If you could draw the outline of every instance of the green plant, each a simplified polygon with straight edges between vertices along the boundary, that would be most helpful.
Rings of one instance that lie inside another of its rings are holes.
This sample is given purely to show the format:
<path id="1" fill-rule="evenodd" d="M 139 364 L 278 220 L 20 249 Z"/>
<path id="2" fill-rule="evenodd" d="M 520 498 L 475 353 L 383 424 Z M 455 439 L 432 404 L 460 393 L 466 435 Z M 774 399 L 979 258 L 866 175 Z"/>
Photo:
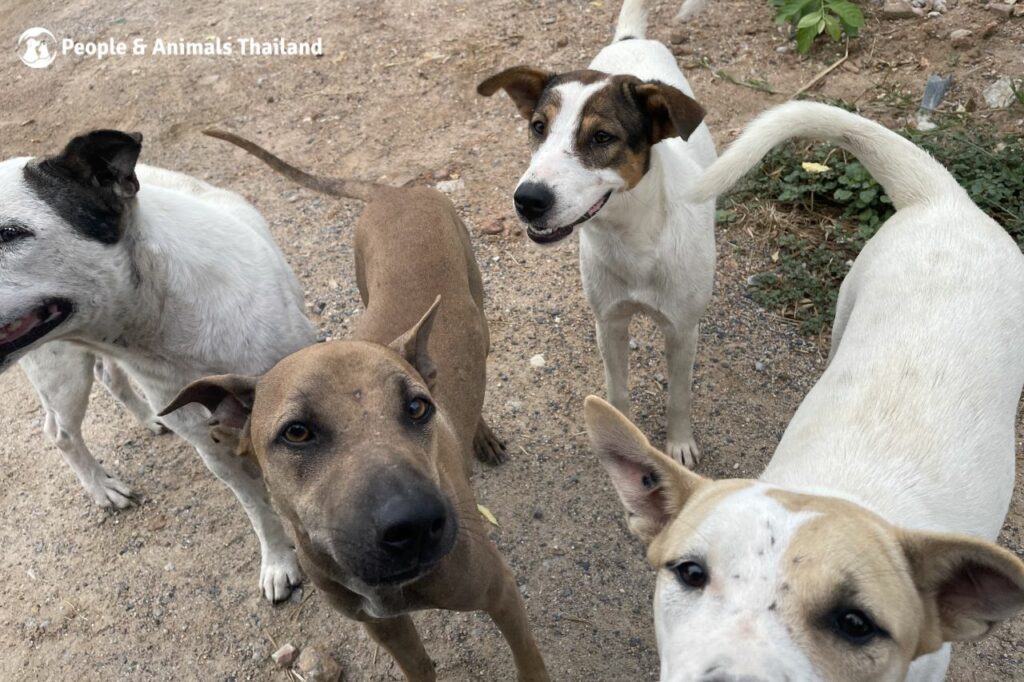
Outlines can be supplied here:
<path id="1" fill-rule="evenodd" d="M 776 12 L 776 23 L 781 24 L 788 23 L 796 28 L 797 49 L 802 54 L 807 54 L 817 36 L 826 33 L 836 42 L 840 41 L 844 32 L 849 37 L 856 37 L 860 28 L 864 25 L 864 16 L 860 9 L 849 0 L 769 0 Z"/>
<path id="2" fill-rule="evenodd" d="M 789 144 L 769 153 L 757 174 L 750 177 L 733 196 L 748 205 L 752 196 L 774 198 L 781 209 L 790 211 L 784 216 L 786 225 L 770 244 L 774 268 L 753 278 L 750 294 L 757 303 L 797 322 L 804 334 L 816 335 L 832 324 L 839 285 L 862 247 L 893 212 L 891 201 L 861 163 L 829 144 L 798 145 Z M 932 132 L 902 131 L 912 141 L 929 151 L 948 168 L 983 211 L 1002 224 L 1024 250 L 1024 136 L 1000 134 L 976 127 Z"/>

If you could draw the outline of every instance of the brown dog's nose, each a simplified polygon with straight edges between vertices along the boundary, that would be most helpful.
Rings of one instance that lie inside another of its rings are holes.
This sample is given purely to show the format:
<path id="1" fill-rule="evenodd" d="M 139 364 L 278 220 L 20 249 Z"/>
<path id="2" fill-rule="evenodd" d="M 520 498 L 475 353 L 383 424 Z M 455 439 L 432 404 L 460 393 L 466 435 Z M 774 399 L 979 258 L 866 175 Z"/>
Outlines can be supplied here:
<path id="1" fill-rule="evenodd" d="M 448 522 L 447 509 L 441 500 L 435 495 L 411 496 L 395 497 L 385 503 L 378 514 L 377 523 L 379 530 L 379 547 L 400 562 L 429 562 L 436 559 L 436 551 L 445 535 Z"/>

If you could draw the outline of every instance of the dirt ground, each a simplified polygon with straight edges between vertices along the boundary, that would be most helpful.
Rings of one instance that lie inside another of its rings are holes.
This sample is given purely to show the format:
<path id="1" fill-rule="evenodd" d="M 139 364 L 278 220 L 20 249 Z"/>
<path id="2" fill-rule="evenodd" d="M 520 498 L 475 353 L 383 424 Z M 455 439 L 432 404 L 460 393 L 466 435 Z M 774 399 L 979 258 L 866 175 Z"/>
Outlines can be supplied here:
<path id="1" fill-rule="evenodd" d="M 506 98 L 478 99 L 474 85 L 498 68 L 526 62 L 557 70 L 581 67 L 609 39 L 620 4 L 616 1 L 409 0 L 201 1 L 0 0 L 1 79 L 0 156 L 54 153 L 75 131 L 108 126 L 145 133 L 144 162 L 176 169 L 243 193 L 263 212 L 306 289 L 310 314 L 325 337 L 344 337 L 360 307 L 351 264 L 351 226 L 362 206 L 298 190 L 243 154 L 197 133 L 211 123 L 239 130 L 312 170 L 391 182 L 463 180 L 451 195 L 470 226 L 486 286 L 493 341 L 486 413 L 511 447 L 512 462 L 474 475 L 478 497 L 502 524 L 491 533 L 519 577 L 533 626 L 554 677 L 560 680 L 655 680 L 659 668 L 650 616 L 653 579 L 639 544 L 627 534 L 614 492 L 585 444 L 580 408 L 583 397 L 604 387 L 591 316 L 581 293 L 575 243 L 553 250 L 534 249 L 517 231 L 509 194 L 528 157 L 525 127 Z M 0 678 L 11 680 L 286 680 L 269 658 L 276 644 L 322 645 L 342 663 L 348 681 L 400 679 L 391 661 L 308 587 L 303 602 L 271 608 L 257 592 L 258 550 L 240 507 L 181 439 L 148 434 L 97 389 L 84 432 L 96 455 L 142 494 L 138 508 L 114 515 L 95 508 L 41 431 L 41 409 L 20 369 L 0 376 L 0 583 Z M 796 407 L 823 369 L 825 349 L 746 297 L 746 278 L 769 267 L 767 244 L 750 220 L 719 227 L 715 297 L 702 326 L 695 390 L 695 429 L 706 456 L 701 472 L 713 476 L 757 476 Z M 815 93 L 856 103 L 890 125 L 907 119 L 930 73 L 955 74 L 946 107 L 985 108 L 980 91 L 999 76 L 1024 72 L 1024 19 L 1011 19 L 980 37 L 996 16 L 974 2 L 952 0 L 943 17 L 885 21 L 873 4 L 847 64 L 828 75 Z M 721 147 L 757 112 L 782 100 L 843 54 L 840 46 L 819 47 L 809 59 L 776 49 L 789 44 L 773 23 L 766 1 L 713 0 L 699 22 L 682 31 L 669 24 L 675 5 L 655 2 L 650 34 L 673 43 Z M 49 70 L 28 70 L 13 55 L 17 35 L 35 25 L 82 40 L 152 38 L 323 37 L 324 58 L 223 57 L 87 59 L 61 56 Z M 514 677 L 510 656 L 495 627 L 482 615 L 427 613 L 415 617 L 444 680 L 508 680 Z M 982 643 L 958 647 L 950 680 L 1024 680 L 1024 621 L 1019 619 Z M 652 324 L 635 322 L 632 381 L 636 420 L 657 443 L 664 437 L 662 343 Z M 1024 481 L 1018 472 L 1017 493 L 1000 542 L 1024 556 Z M 991 125 L 1021 131 L 1019 113 L 974 114 Z M 973 29 L 972 48 L 954 50 L 946 35 L 961 26 Z M 765 80 L 778 95 L 733 83 Z M 528 363 L 539 352 L 547 359 L 543 370 Z M 482 234 L 497 224 L 506 234 Z M 1024 434 L 1018 425 L 1018 465 Z"/>

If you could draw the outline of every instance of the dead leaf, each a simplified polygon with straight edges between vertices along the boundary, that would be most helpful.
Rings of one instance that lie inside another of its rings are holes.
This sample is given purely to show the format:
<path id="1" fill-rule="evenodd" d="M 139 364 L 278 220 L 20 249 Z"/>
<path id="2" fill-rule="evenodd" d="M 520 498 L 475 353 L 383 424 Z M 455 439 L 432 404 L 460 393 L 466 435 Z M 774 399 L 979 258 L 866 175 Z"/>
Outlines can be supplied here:
<path id="1" fill-rule="evenodd" d="M 496 518 L 490 510 L 486 507 L 482 505 L 478 504 L 477 507 L 482 516 L 490 523 L 496 527 L 500 527 L 500 526 Z"/>

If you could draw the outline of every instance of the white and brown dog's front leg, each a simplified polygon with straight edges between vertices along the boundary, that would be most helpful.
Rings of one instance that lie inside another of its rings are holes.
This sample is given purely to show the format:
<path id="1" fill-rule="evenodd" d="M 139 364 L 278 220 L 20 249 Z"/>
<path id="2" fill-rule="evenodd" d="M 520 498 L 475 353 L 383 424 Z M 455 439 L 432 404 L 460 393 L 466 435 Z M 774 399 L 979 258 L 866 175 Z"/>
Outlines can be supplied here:
<path id="1" fill-rule="evenodd" d="M 268 492 L 259 470 L 254 461 L 245 456 L 236 455 L 229 446 L 212 442 L 207 432 L 203 432 L 197 439 L 188 438 L 196 447 L 210 471 L 228 486 L 236 496 L 249 518 L 260 542 L 261 556 L 260 587 L 265 597 L 273 603 L 285 600 L 302 580 L 294 548 L 286 534 L 280 519 L 271 506 Z"/>
<path id="2" fill-rule="evenodd" d="M 662 328 L 665 340 L 668 381 L 667 424 L 667 437 L 666 452 L 674 459 L 691 468 L 700 461 L 701 455 L 693 435 L 692 424 L 692 390 L 693 374 L 698 336 L 698 326 L 673 325 L 667 322 Z"/>
<path id="3" fill-rule="evenodd" d="M 629 326 L 631 315 L 616 314 L 600 315 L 595 312 L 597 342 L 604 366 L 608 401 L 622 413 L 628 415 L 630 411 L 630 403 L 628 379 L 629 363 Z"/>

